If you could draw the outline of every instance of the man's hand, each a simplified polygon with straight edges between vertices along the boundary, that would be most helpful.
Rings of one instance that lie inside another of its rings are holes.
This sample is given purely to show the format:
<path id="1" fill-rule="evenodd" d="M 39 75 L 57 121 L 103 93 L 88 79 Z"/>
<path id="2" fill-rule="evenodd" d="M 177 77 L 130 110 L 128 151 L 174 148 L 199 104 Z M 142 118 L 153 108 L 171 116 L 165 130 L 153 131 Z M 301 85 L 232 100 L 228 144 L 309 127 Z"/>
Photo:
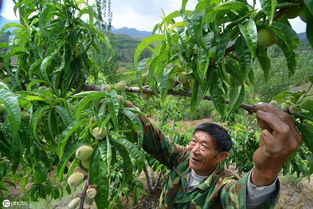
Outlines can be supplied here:
<path id="1" fill-rule="evenodd" d="M 278 109 L 271 105 L 267 104 L 258 104 L 253 107 L 256 112 L 257 121 L 262 131 L 260 138 L 259 147 L 255 152 L 253 156 L 253 159 L 255 167 L 252 174 L 252 183 L 259 186 L 263 186 L 271 184 L 276 178 L 282 167 L 284 162 L 292 152 L 296 150 L 302 140 L 302 138 L 300 134 L 296 128 L 293 118 L 287 113 Z"/>

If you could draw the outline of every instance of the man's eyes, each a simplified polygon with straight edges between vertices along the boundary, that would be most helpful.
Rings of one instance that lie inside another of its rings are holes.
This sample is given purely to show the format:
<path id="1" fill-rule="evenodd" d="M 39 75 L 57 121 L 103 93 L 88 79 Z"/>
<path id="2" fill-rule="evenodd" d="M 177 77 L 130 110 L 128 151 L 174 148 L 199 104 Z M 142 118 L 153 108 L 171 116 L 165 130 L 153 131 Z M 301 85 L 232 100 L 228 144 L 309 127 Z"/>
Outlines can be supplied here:
<path id="1" fill-rule="evenodd" d="M 208 145 L 204 144 L 200 144 L 203 145 L 201 146 L 207 149 L 209 148 Z"/>

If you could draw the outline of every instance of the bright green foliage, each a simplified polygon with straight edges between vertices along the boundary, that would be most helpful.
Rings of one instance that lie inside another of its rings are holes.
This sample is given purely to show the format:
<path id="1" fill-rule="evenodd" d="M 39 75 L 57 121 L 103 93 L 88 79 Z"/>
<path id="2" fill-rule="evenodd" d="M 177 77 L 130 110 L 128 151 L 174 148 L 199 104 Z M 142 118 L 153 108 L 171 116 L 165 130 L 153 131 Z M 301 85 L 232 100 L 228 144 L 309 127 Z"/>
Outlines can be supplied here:
<path id="1" fill-rule="evenodd" d="M 124 102 L 127 97 L 124 84 L 106 91 L 82 91 L 87 78 L 91 80 L 102 73 L 109 82 L 119 83 L 114 70 L 115 53 L 110 45 L 109 36 L 104 34 L 95 27 L 97 15 L 94 8 L 84 1 L 64 0 L 45 1 L 17 0 L 14 8 L 20 13 L 20 23 L 11 23 L 4 26 L 1 33 L 10 27 L 16 27 L 11 44 L 0 44 L 9 50 L 6 54 L 1 55 L 4 59 L 4 70 L 1 66 L 0 101 L 5 109 L 0 116 L 0 191 L 6 190 L 8 185 L 6 178 L 11 175 L 15 177 L 15 170 L 21 171 L 21 189 L 31 201 L 43 198 L 60 198 L 65 191 L 72 193 L 70 186 L 63 188 L 67 180 L 76 170 L 79 165 L 89 177 L 89 184 L 95 185 L 97 189 L 95 200 L 98 208 L 115 208 L 120 206 L 120 197 L 133 191 L 137 191 L 138 182 L 134 180 L 145 165 L 144 157 L 140 149 L 143 142 L 143 129 L 138 110 L 125 106 Z M 154 35 L 145 39 L 139 44 L 133 59 L 138 67 L 137 81 L 140 85 L 144 83 L 161 94 L 163 101 L 169 89 L 178 90 L 188 86 L 182 84 L 190 83 L 192 95 L 191 104 L 197 106 L 204 95 L 210 94 L 214 105 L 221 115 L 225 116 L 237 109 L 244 100 L 247 84 L 254 83 L 254 73 L 253 62 L 257 59 L 267 80 L 271 74 L 271 65 L 267 49 L 258 46 L 258 29 L 263 28 L 268 29 L 276 34 L 276 43 L 284 53 L 290 75 L 295 74 L 297 58 L 294 51 L 298 46 L 298 38 L 285 17 L 275 19 L 275 12 L 282 7 L 282 3 L 266 0 L 261 0 L 262 10 L 258 11 L 244 1 L 235 0 L 231 1 L 199 1 L 194 11 L 184 10 L 188 0 L 182 0 L 182 9 L 164 17 L 162 23 L 155 26 Z M 307 96 L 306 92 L 296 93 L 289 92 L 277 97 L 278 102 L 292 104 L 301 111 L 296 113 L 298 127 L 304 134 L 306 147 L 286 165 L 296 169 L 305 156 L 312 156 L 312 99 Z M 87 144 L 94 149 L 90 161 L 82 162 L 75 157 L 76 149 Z M 308 40 L 313 46 L 312 0 L 305 0 L 304 4 L 308 8 L 307 31 Z M 171 101 L 167 105 L 172 107 L 160 113 L 163 124 L 174 111 L 176 119 L 185 117 Z M 146 48 L 152 52 L 152 57 L 143 60 L 139 60 L 141 54 Z M 93 130 L 106 130 L 100 137 L 92 137 Z M 148 163 L 156 169 L 164 171 L 162 166 L 151 161 Z M 209 115 L 211 108 L 197 112 L 200 115 Z M 10 66 L 10 60 L 15 55 L 17 59 L 15 66 Z M 56 167 L 56 179 L 49 179 L 50 175 Z M 174 140 L 186 144 L 189 137 Z M 299 168 L 300 173 L 310 174 L 305 168 Z M 244 141 L 249 149 L 256 144 Z M 246 151 L 243 159 L 247 159 L 251 153 Z M 87 22 L 80 19 L 84 15 L 88 17 Z M 299 3 L 287 3 L 290 8 Z M 140 75 L 146 73 L 146 83 Z M 181 23 L 174 20 L 178 17 L 182 17 Z M 230 100 L 229 106 L 225 104 L 225 98 Z M 307 157 L 306 162 L 313 162 Z M 313 77 L 308 78 L 313 83 Z M 25 187 L 29 182 L 31 187 Z M 169 132 L 173 134 L 172 128 Z"/>
<path id="2" fill-rule="evenodd" d="M 271 69 L 270 61 L 267 54 L 267 49 L 257 46 L 257 42 L 262 43 L 262 35 L 257 33 L 258 29 L 268 30 L 277 37 L 270 37 L 270 44 L 276 42 L 285 55 L 290 75 L 293 75 L 296 69 L 296 56 L 294 51 L 299 45 L 298 37 L 286 18 L 275 18 L 275 11 L 281 7 L 281 3 L 274 1 L 261 0 L 262 10 L 258 11 L 244 1 L 199 1 L 193 11 L 182 10 L 174 12 L 164 17 L 162 22 L 156 25 L 153 31 L 157 34 L 145 39 L 139 45 L 135 54 L 135 64 L 138 63 L 139 54 L 146 48 L 150 49 L 154 55 L 150 58 L 145 60 L 145 64 L 149 70 L 147 74 L 149 86 L 163 95 L 167 94 L 168 87 L 166 81 L 180 74 L 180 68 L 190 72 L 190 76 L 193 81 L 191 106 L 195 106 L 205 94 L 210 94 L 217 110 L 223 116 L 238 108 L 239 104 L 243 101 L 245 93 L 245 85 L 254 82 L 254 69 L 250 68 L 256 57 L 264 72 L 265 78 L 267 79 Z M 226 106 L 223 101 L 228 98 L 232 103 Z M 286 5 L 291 8 L 299 3 L 293 3 Z M 177 17 L 182 17 L 183 22 L 177 22 Z M 312 24 L 309 20 L 308 27 Z M 183 9 L 186 1 L 183 1 Z M 310 40 L 312 35 L 308 34 Z M 154 43 L 153 48 L 150 43 Z M 148 78 L 155 78 L 154 80 Z"/>
<path id="3" fill-rule="evenodd" d="M 18 0 L 14 8 L 20 12 L 20 23 L 8 24 L 2 28 L 2 32 L 9 27 L 18 27 L 15 31 L 15 35 L 12 44 L 8 46 L 9 50 L 4 59 L 4 64 L 9 75 L 12 75 L 12 69 L 9 68 L 9 61 L 12 56 L 17 56 L 17 72 L 14 78 L 14 85 L 15 89 L 19 89 L 26 90 L 26 85 L 35 79 L 45 80 L 45 84 L 54 91 L 55 94 L 64 97 L 72 88 L 79 92 L 82 88 L 88 75 L 98 75 L 100 67 L 104 69 L 104 66 L 99 66 L 90 55 L 90 51 L 95 50 L 99 52 L 99 46 L 106 46 L 108 50 L 102 57 L 103 60 L 111 59 L 110 44 L 107 38 L 98 30 L 94 26 L 95 16 L 93 8 L 83 1 L 78 2 L 70 0 L 63 3 L 60 1 L 54 1 L 50 2 L 40 1 Z M 84 14 L 88 16 L 88 22 L 84 22 L 81 18 Z"/>
<path id="4" fill-rule="evenodd" d="M 299 39 L 286 17 L 278 14 L 288 9 L 303 6 L 303 3 L 280 2 L 269 0 L 260 0 L 262 10 L 258 10 L 244 1 L 198 1 L 194 10 L 188 12 L 185 8 L 188 0 L 183 0 L 181 11 L 175 11 L 163 17 L 163 21 L 155 26 L 153 35 L 145 39 L 138 45 L 135 55 L 134 61 L 138 68 L 138 72 L 147 74 L 149 87 L 160 93 L 162 98 L 166 96 L 169 89 L 168 81 L 177 78 L 183 70 L 190 76 L 190 81 L 193 81 L 191 106 L 195 107 L 205 95 L 210 95 L 215 106 L 221 116 L 228 116 L 243 103 L 246 92 L 247 86 L 255 82 L 255 68 L 251 68 L 257 59 L 263 72 L 266 82 L 272 73 L 271 64 L 267 47 L 275 42 L 285 56 L 289 76 L 295 75 L 297 64 L 297 57 L 295 51 L 299 45 Z M 313 34 L 312 1 L 308 0 L 303 2 L 308 9 L 307 36 L 312 47 Z M 301 107 L 301 114 L 294 114 L 298 121 L 306 120 L 309 124 L 313 122 L 312 110 Z M 149 59 L 139 60 L 139 55 L 145 48 L 150 50 L 153 54 Z M 262 40 L 262 31 L 270 31 L 269 40 Z M 289 97 L 305 96 L 304 93 L 290 93 Z M 300 100 L 293 98 L 290 102 L 298 107 Z M 290 162 L 298 173 L 309 173 L 296 170 L 299 162 L 294 164 Z M 308 149 L 312 149 L 311 144 L 305 143 Z M 181 22 L 177 22 L 179 16 L 183 18 Z M 225 105 L 225 99 L 229 100 L 229 105 Z M 298 160 L 303 160 L 303 155 Z M 145 67 L 148 71 L 142 71 Z M 305 127 L 311 127 L 307 123 Z M 293 161 L 298 159 L 294 156 Z M 175 86 L 175 90 L 180 88 Z M 288 101 L 289 98 L 282 99 Z M 246 146 L 250 149 L 251 145 Z"/>
<path id="5" fill-rule="evenodd" d="M 97 77 L 99 73 L 105 73 L 112 68 L 112 62 L 115 54 L 110 44 L 109 38 L 95 27 L 95 17 L 94 8 L 83 1 L 68 0 L 64 1 L 41 1 L 19 0 L 14 7 L 20 13 L 20 23 L 7 24 L 2 28 L 2 32 L 11 27 L 16 27 L 12 43 L 5 45 L 8 49 L 8 53 L 1 55 L 4 59 L 5 69 L 1 69 L 2 74 L 6 76 L 5 83 L 0 82 L 0 102 L 5 108 L 0 116 L 0 169 L 2 176 L 0 176 L 0 190 L 5 190 L 7 185 L 4 180 L 8 175 L 13 175 L 18 166 L 21 172 L 21 189 L 29 200 L 37 200 L 41 198 L 60 198 L 65 190 L 70 193 L 71 189 L 60 185 L 66 185 L 65 180 L 72 175 L 79 165 L 90 174 L 89 183 L 97 186 L 97 196 L 95 200 L 98 208 L 110 208 L 118 202 L 123 193 L 134 182 L 133 175 L 141 171 L 144 159 L 139 149 L 142 143 L 143 134 L 141 123 L 137 115 L 138 111 L 124 106 L 124 92 L 119 96 L 115 90 L 102 92 L 98 91 L 82 92 L 87 76 Z M 78 148 L 87 144 L 95 149 L 89 162 L 81 162 L 75 157 L 75 153 Z M 101 140 L 93 138 L 91 134 L 95 127 L 106 130 L 108 134 L 102 134 Z M 17 57 L 16 66 L 10 66 L 9 62 L 13 55 Z M 56 178 L 51 179 L 47 178 L 51 172 L 56 173 Z M 84 15 L 88 17 L 87 22 L 80 19 Z M 25 188 L 29 182 L 31 187 Z"/>

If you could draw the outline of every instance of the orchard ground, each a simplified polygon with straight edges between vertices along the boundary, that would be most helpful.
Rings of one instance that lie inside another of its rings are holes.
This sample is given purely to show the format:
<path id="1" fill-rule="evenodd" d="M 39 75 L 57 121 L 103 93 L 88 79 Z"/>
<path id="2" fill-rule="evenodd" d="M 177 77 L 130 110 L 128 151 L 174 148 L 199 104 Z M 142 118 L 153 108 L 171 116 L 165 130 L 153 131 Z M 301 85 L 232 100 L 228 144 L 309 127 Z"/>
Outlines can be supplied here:
<path id="1" fill-rule="evenodd" d="M 305 178 L 301 180 L 291 175 L 280 177 L 281 183 L 281 191 L 279 200 L 276 209 L 313 209 L 313 176 L 309 179 Z M 159 196 L 161 192 L 161 187 L 156 190 L 154 194 L 150 195 L 146 195 L 142 196 L 140 200 L 138 205 L 133 205 L 132 201 L 125 199 L 121 200 L 123 205 L 125 209 L 156 209 L 158 204 Z M 30 208 L 33 209 L 51 208 L 56 209 L 65 209 L 70 200 L 75 196 L 75 192 L 69 196 L 65 195 L 61 200 L 52 200 L 48 199 L 30 203 Z M 182 129 L 192 129 L 199 124 L 213 121 L 209 118 L 204 118 L 206 119 L 187 121 L 182 121 L 176 122 L 178 132 Z M 17 200 L 18 201 L 24 201 L 19 190 L 19 185 L 15 188 L 11 186 L 8 195 L 11 201 Z M 139 177 L 139 179 L 144 185 L 146 191 L 148 191 L 145 176 L 143 172 Z M 170 121 L 171 125 L 174 126 L 174 122 Z M 92 209 L 95 209 L 97 206 L 93 205 Z M 49 176 L 53 178 L 52 172 Z M 78 187 L 76 191 L 81 191 Z M 84 187 L 81 184 L 80 187 Z M 151 117 L 150 119 L 154 121 Z"/>

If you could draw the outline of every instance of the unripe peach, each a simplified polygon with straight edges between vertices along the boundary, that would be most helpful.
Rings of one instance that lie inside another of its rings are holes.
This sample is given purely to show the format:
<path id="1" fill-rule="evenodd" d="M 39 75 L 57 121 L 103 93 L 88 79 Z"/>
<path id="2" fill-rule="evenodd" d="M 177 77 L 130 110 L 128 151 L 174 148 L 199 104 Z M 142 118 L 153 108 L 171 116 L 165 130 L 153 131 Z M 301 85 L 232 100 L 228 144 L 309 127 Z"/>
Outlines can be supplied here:
<path id="1" fill-rule="evenodd" d="M 30 114 L 29 113 L 25 111 L 21 111 L 21 119 L 24 121 L 29 121 L 30 117 Z"/>
<path id="2" fill-rule="evenodd" d="M 76 153 L 76 157 L 80 160 L 85 161 L 89 159 L 90 159 L 93 153 L 93 148 L 89 146 L 85 145 L 81 146 L 77 149 L 75 155 Z"/>
<path id="3" fill-rule="evenodd" d="M 178 74 L 178 79 L 179 83 L 183 84 L 187 83 L 188 79 L 187 77 L 187 73 L 186 72 L 182 72 Z"/>
<path id="4" fill-rule="evenodd" d="M 72 187 L 76 187 L 84 181 L 84 174 L 80 172 L 76 172 L 74 173 L 68 178 L 67 183 Z"/>
<path id="5" fill-rule="evenodd" d="M 147 100 L 152 96 L 149 94 L 143 93 L 142 96 L 143 99 Z"/>
<path id="6" fill-rule="evenodd" d="M 187 90 L 191 89 L 194 83 L 194 81 L 192 80 L 190 81 L 189 79 L 184 85 L 183 83 L 183 88 Z"/>
<path id="7" fill-rule="evenodd" d="M 94 138 L 99 139 L 103 138 L 107 135 L 107 131 L 106 129 L 102 129 L 102 131 L 99 127 L 95 127 L 92 131 L 92 133 L 91 133 Z"/>
<path id="8" fill-rule="evenodd" d="M 116 82 L 115 86 L 114 86 L 117 91 L 125 91 L 127 86 L 126 81 L 121 81 L 117 83 Z"/>
<path id="9" fill-rule="evenodd" d="M 90 168 L 91 160 L 86 160 L 88 161 L 81 161 L 84 168 L 89 169 Z"/>
<path id="10" fill-rule="evenodd" d="M 176 84 L 176 82 L 175 78 L 170 78 L 168 81 L 168 89 L 170 90 L 174 88 L 175 88 Z"/>
<path id="11" fill-rule="evenodd" d="M 297 114 L 302 112 L 298 105 L 294 104 L 293 104 L 288 107 L 290 108 L 288 108 L 290 113 L 293 114 Z"/>
<path id="12" fill-rule="evenodd" d="M 88 188 L 86 192 L 86 195 L 90 198 L 92 199 L 95 198 L 95 197 L 97 193 L 96 189 L 94 188 Z"/>
<path id="13" fill-rule="evenodd" d="M 105 84 L 101 86 L 101 91 L 105 91 L 110 92 L 112 89 L 111 85 L 107 84 Z"/>
<path id="14" fill-rule="evenodd" d="M 290 104 L 286 103 L 283 103 L 282 106 L 282 110 L 287 111 L 289 108 Z"/>
<path id="15" fill-rule="evenodd" d="M 74 209 L 79 206 L 81 200 L 80 197 L 77 197 L 73 199 L 68 205 L 68 209 Z"/>
<path id="16" fill-rule="evenodd" d="M 265 48 L 270 46 L 275 43 L 275 37 L 274 33 L 267 29 L 263 28 L 258 31 L 258 39 L 257 41 L 258 45 Z"/>
<path id="17" fill-rule="evenodd" d="M 118 98 L 120 103 L 124 103 L 124 97 L 122 95 L 118 95 Z"/>
<path id="18" fill-rule="evenodd" d="M 147 80 L 147 74 L 144 73 L 141 75 L 142 83 L 145 84 Z"/>
<path id="19" fill-rule="evenodd" d="M 281 108 L 278 106 L 280 106 L 278 102 L 274 100 L 270 101 L 269 105 L 270 104 L 277 108 Z"/>
<path id="20" fill-rule="evenodd" d="M 85 203 L 90 206 L 93 204 L 94 199 L 93 198 L 89 198 L 87 195 L 85 198 Z"/>

